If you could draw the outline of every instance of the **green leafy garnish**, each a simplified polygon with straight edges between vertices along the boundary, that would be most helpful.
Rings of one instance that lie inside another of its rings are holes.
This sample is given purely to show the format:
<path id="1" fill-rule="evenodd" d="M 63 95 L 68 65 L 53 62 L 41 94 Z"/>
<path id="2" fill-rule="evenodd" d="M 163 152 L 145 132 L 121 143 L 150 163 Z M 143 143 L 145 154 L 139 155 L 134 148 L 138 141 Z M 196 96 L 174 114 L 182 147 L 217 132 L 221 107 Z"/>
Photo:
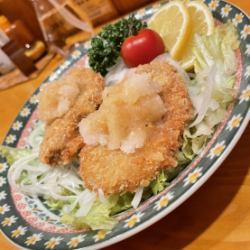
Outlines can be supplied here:
<path id="1" fill-rule="evenodd" d="M 91 209 L 87 215 L 82 217 L 75 217 L 74 213 L 70 214 L 64 214 L 60 220 L 64 223 L 69 224 L 79 229 L 88 228 L 90 227 L 93 230 L 100 229 L 104 229 L 108 230 L 112 228 L 117 222 L 117 220 L 111 216 L 110 217 L 111 209 L 114 205 L 114 201 L 111 199 L 104 203 L 103 203 L 98 200 L 96 200 L 91 208 Z"/>
<path id="2" fill-rule="evenodd" d="M 113 206 L 111 210 L 111 214 L 114 215 L 124 211 L 132 207 L 131 203 L 133 199 L 134 195 L 134 194 L 130 192 L 125 192 L 127 193 L 114 195 L 112 197 L 113 200 L 117 199 L 116 200 L 115 205 Z"/>
<path id="3" fill-rule="evenodd" d="M 156 179 L 152 181 L 150 185 L 152 192 L 154 195 L 162 191 L 166 186 L 167 177 L 164 172 L 161 172 Z"/>
<path id="4" fill-rule="evenodd" d="M 89 63 L 92 69 L 97 72 L 101 73 L 103 76 L 107 74 L 108 70 L 111 66 L 115 65 L 120 54 L 121 45 L 126 38 L 133 35 L 137 34 L 139 30 L 146 27 L 146 23 L 136 19 L 134 15 L 130 15 L 127 19 L 123 19 L 113 24 L 108 25 L 102 29 L 102 30 L 96 37 L 92 38 L 91 43 L 91 47 L 88 51 Z"/>
<path id="5" fill-rule="evenodd" d="M 23 170 L 21 173 L 21 175 L 19 177 L 16 181 L 16 183 L 25 185 L 29 185 L 31 184 L 31 180 L 30 182 L 28 172 L 27 170 Z"/>
<path id="6" fill-rule="evenodd" d="M 22 148 L 16 148 L 0 145 L 0 155 L 1 155 L 6 158 L 7 161 L 9 165 L 11 165 L 16 161 L 21 158 L 31 154 L 32 151 L 29 149 L 25 148 L 21 149 Z"/>
<path id="7" fill-rule="evenodd" d="M 45 199 L 45 204 L 46 202 L 47 206 L 51 208 L 51 210 L 61 210 L 66 204 L 70 204 L 70 201 L 66 202 L 68 201 L 58 200 L 54 199 L 50 197 L 49 197 Z"/>

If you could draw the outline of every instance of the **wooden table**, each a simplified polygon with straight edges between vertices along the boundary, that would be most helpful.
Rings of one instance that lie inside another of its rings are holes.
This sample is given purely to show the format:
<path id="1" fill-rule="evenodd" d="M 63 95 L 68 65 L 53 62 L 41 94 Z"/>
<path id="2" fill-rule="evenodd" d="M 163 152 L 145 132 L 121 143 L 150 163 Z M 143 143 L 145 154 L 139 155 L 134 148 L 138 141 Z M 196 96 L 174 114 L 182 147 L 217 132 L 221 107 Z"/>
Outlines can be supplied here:
<path id="1" fill-rule="evenodd" d="M 250 174 L 249 170 L 250 164 L 250 126 L 248 126 L 237 145 L 227 159 L 205 185 L 200 189 L 189 199 L 172 213 L 154 225 L 133 237 L 113 246 L 106 248 L 108 250 L 139 249 L 148 250 L 152 249 L 167 250 L 183 249 L 196 250 L 205 250 L 209 249 L 220 250 L 250 250 Z M 11 123 L 26 100 L 32 93 L 46 76 L 58 65 L 60 60 L 57 56 L 36 79 L 28 82 L 0 92 L 0 142 L 2 141 Z M 231 0 L 231 2 L 237 5 L 250 14 L 250 0 Z M 12 245 L 0 234 L 0 250 L 16 250 L 17 248 Z"/>

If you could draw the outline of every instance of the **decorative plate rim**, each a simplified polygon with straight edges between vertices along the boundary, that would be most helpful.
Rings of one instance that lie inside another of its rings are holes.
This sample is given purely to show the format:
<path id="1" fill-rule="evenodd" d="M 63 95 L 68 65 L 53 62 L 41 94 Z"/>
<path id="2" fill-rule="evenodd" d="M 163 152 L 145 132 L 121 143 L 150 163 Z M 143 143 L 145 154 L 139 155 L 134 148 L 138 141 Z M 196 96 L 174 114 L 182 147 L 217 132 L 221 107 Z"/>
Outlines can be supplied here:
<path id="1" fill-rule="evenodd" d="M 84 247 L 76 248 L 71 248 L 77 250 L 84 250 L 99 249 L 114 244 L 132 236 L 143 230 L 147 228 L 161 219 L 170 213 L 179 206 L 185 201 L 206 182 L 219 167 L 229 154 L 235 146 L 238 141 L 246 128 L 250 119 L 250 109 L 248 104 L 247 107 L 244 111 L 245 116 L 241 118 L 243 118 L 237 130 L 233 135 L 231 141 L 227 143 L 225 148 L 215 161 L 210 163 L 209 167 L 198 179 L 195 183 L 190 186 L 185 192 L 181 194 L 171 203 L 167 206 L 158 211 L 142 222 L 138 223 L 138 225 L 123 232 L 119 233 L 119 232 L 115 235 L 98 243 L 98 242 Z M 0 227 L 0 231 L 4 237 L 14 245 L 21 249 L 28 250 L 32 248 L 27 248 L 21 245 L 18 245 L 16 241 L 11 237 L 3 232 L 1 225 Z M 233 4 L 229 2 L 223 0 L 219 1 L 215 0 L 215 1 L 230 5 L 243 14 L 247 17 L 248 21 L 250 19 L 248 14 L 240 8 Z M 151 4 L 150 8 L 158 4 L 158 6 L 161 2 Z M 28 102 L 33 95 L 38 92 L 39 86 L 36 91 L 30 97 L 27 101 Z M 147 7 L 142 9 L 145 10 L 145 14 L 142 16 L 147 16 Z M 213 1 L 203 0 L 203 2 L 209 2 L 205 4 L 207 4 Z M 220 133 L 226 130 L 226 124 Z M 132 213 L 137 215 L 137 210 Z M 244 78 L 243 73 L 242 75 L 241 82 Z M 29 121 L 31 117 L 27 117 L 27 121 Z M 229 117 L 233 114 L 234 108 Z M 20 115 L 21 109 L 17 116 L 18 117 Z M 247 81 L 246 86 L 250 85 Z M 237 107 L 236 103 L 233 108 Z M 220 16 L 222 15 L 216 11 Z M 242 73 L 244 72 L 244 69 L 242 69 Z M 227 139 L 228 135 L 224 137 Z M 24 108 L 27 103 L 22 107 Z M 70 65 L 73 65 L 72 61 Z M 45 81 L 49 79 L 49 76 Z M 57 71 L 60 66 L 56 69 Z M 78 62 L 76 60 L 74 63 Z M 8 135 L 10 131 L 6 134 Z M 211 146 L 209 150 L 213 147 Z M 204 156 L 201 158 L 205 158 Z M 154 204 L 155 202 L 151 203 Z"/>

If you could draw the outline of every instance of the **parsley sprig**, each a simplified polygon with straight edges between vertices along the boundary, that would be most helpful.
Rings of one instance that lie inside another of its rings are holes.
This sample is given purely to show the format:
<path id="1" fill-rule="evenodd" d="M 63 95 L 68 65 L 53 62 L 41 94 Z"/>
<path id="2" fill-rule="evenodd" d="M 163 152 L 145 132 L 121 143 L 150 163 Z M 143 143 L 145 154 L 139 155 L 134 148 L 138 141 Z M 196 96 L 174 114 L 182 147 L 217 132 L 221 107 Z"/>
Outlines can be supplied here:
<path id="1" fill-rule="evenodd" d="M 146 23 L 140 20 L 136 19 L 134 15 L 130 15 L 127 19 L 123 19 L 113 24 L 107 25 L 96 37 L 92 38 L 91 43 L 91 48 L 88 50 L 89 62 L 90 65 L 93 70 L 100 73 L 104 76 L 107 74 L 109 68 L 115 64 L 120 54 L 121 45 L 126 38 L 132 35 L 137 35 L 138 31 L 147 26 Z"/>

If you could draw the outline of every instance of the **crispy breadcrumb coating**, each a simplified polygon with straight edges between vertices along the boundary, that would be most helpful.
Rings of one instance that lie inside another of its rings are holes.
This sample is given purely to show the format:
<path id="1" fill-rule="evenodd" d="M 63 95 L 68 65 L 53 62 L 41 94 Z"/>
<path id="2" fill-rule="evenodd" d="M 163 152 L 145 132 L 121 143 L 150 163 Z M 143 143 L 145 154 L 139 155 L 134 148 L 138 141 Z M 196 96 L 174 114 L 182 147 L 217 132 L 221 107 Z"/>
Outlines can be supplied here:
<path id="1" fill-rule="evenodd" d="M 159 174 L 160 170 L 178 165 L 175 156 L 176 152 L 181 144 L 181 135 L 186 125 L 193 118 L 193 108 L 185 86 L 183 80 L 174 67 L 165 62 L 154 61 L 149 64 L 139 66 L 136 70 L 137 73 L 148 73 L 153 81 L 157 82 L 163 87 L 160 95 L 165 105 L 167 111 L 161 121 L 153 125 L 152 133 L 145 143 L 144 147 L 136 150 L 135 153 L 127 154 L 118 149 L 116 150 L 110 150 L 106 147 L 101 145 L 95 146 L 85 145 L 82 149 L 80 155 L 81 161 L 80 170 L 80 174 L 87 188 L 96 191 L 101 188 L 106 195 L 123 192 L 134 191 L 141 186 L 146 186 Z"/>
<path id="2" fill-rule="evenodd" d="M 64 165 L 70 162 L 77 154 L 83 146 L 83 141 L 79 134 L 78 124 L 83 117 L 92 112 L 100 105 L 102 92 L 104 85 L 103 77 L 90 69 L 82 69 L 78 68 L 73 70 L 66 76 L 61 79 L 58 85 L 58 81 L 51 83 L 43 89 L 43 96 L 50 96 L 50 98 L 55 98 L 59 106 L 61 105 L 58 101 L 57 92 L 65 82 L 67 87 L 70 84 L 77 87 L 78 91 L 79 91 L 73 102 L 65 113 L 58 118 L 55 119 L 51 118 L 52 122 L 47 123 L 44 139 L 40 147 L 39 159 L 43 162 L 50 165 L 58 165 L 62 164 Z M 53 100 L 47 100 L 48 108 L 51 108 L 50 104 L 53 103 Z M 43 109 L 46 105 L 46 100 L 42 99 L 43 105 Z M 46 93 L 51 91 L 52 88 L 53 93 Z M 40 111 L 39 116 L 43 117 Z M 53 107 L 52 112 L 53 114 Z"/>

